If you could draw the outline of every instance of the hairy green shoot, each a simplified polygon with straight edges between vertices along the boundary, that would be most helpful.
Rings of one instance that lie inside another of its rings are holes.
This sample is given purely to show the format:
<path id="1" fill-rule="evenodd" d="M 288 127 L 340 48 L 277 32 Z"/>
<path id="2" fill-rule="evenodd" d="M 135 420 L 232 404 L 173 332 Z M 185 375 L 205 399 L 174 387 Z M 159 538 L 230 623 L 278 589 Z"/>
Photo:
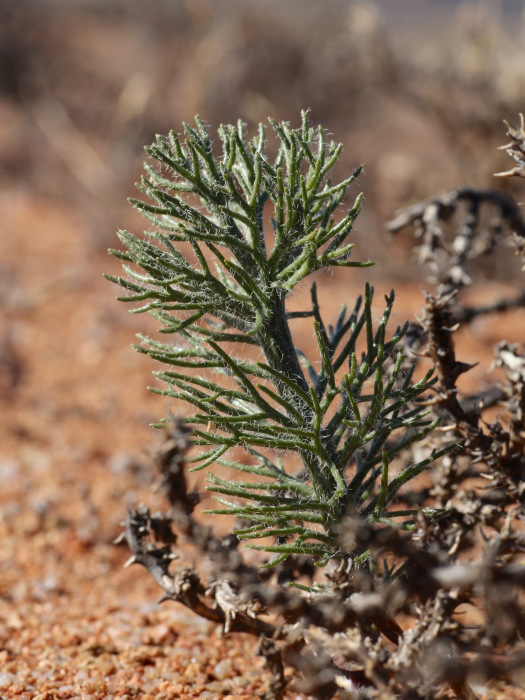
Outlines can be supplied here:
<path id="1" fill-rule="evenodd" d="M 354 261 L 348 239 L 361 206 L 362 194 L 344 211 L 343 200 L 362 168 L 335 185 L 328 176 L 340 156 L 342 144 L 328 143 L 323 128 L 312 129 L 304 112 L 299 130 L 269 120 L 280 147 L 272 160 L 266 150 L 266 128 L 260 124 L 257 136 L 248 141 L 243 124 L 219 128 L 221 153 L 216 156 L 206 126 L 196 117 L 196 127 L 184 125 L 185 140 L 172 132 L 145 150 L 151 158 L 139 188 L 147 201 L 131 200 L 153 226 L 142 239 L 122 230 L 118 235 L 126 251 L 110 251 L 124 262 L 125 277 L 107 277 L 125 289 L 122 301 L 141 304 L 133 313 L 150 312 L 161 325 L 160 332 L 175 337 L 168 343 L 141 336 L 137 350 L 164 364 L 155 375 L 165 386 L 152 390 L 187 403 L 193 411 L 183 419 L 192 427 L 193 471 L 220 465 L 239 476 L 233 480 L 209 473 L 208 489 L 215 494 L 220 507 L 209 512 L 235 515 L 241 524 L 234 532 L 241 540 L 269 540 L 250 546 L 273 554 L 270 566 L 293 554 L 310 554 L 320 564 L 354 554 L 342 551 L 337 530 L 348 511 L 378 523 L 398 522 L 400 527 L 411 528 L 415 511 L 390 509 L 402 486 L 427 467 L 441 453 L 432 453 L 418 463 L 403 466 L 402 458 L 412 444 L 425 438 L 435 426 L 425 409 L 412 403 L 432 385 L 431 372 L 415 383 L 403 367 L 399 342 L 407 327 L 397 328 L 389 338 L 386 329 L 394 301 L 393 292 L 385 298 L 385 312 L 376 327 L 372 320 L 373 289 L 367 284 L 350 311 L 344 307 L 333 325 L 326 325 L 319 306 L 316 285 L 312 285 L 309 309 L 288 313 L 285 298 L 305 277 L 328 267 L 366 267 L 372 263 Z M 294 346 L 292 324 L 295 317 L 310 318 L 318 352 L 311 358 Z M 278 455 L 297 454 L 303 468 L 285 466 Z M 246 462 L 233 459 L 229 451 L 241 447 L 247 452 Z"/>

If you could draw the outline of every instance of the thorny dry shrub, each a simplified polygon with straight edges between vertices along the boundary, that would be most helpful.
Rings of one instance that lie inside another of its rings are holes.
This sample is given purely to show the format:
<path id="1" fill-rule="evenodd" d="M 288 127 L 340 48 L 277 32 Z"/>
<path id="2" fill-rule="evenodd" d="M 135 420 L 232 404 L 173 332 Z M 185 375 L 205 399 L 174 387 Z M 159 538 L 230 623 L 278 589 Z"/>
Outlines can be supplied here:
<path id="1" fill-rule="evenodd" d="M 523 258 L 525 223 L 515 202 L 499 192 L 466 188 L 450 191 L 400 212 L 389 228 L 393 233 L 412 227 L 418 239 L 418 259 L 428 265 L 436 293 L 425 293 L 426 303 L 419 321 L 405 339 L 411 364 L 429 357 L 436 367 L 439 381 L 424 400 L 443 421 L 428 440 L 434 445 L 456 444 L 434 467 L 432 487 L 425 483 L 402 496 L 406 502 L 421 507 L 416 530 L 405 531 L 386 525 L 379 528 L 349 513 L 338 535 L 344 552 L 369 550 L 382 566 L 335 565 L 324 573 L 326 586 L 310 559 L 293 556 L 269 572 L 245 563 L 235 536 L 219 538 L 193 515 L 200 496 L 187 488 L 185 456 L 189 446 L 187 428 L 175 417 L 167 423 L 164 445 L 155 458 L 159 472 L 157 488 L 165 497 L 170 509 L 153 515 L 146 506 L 128 512 L 124 536 L 133 554 L 129 562 L 145 566 L 165 593 L 161 600 L 174 600 L 221 627 L 224 633 L 249 633 L 260 638 L 259 654 L 265 658 L 271 674 L 265 698 L 281 698 L 285 687 L 284 666 L 297 670 L 296 688 L 314 698 L 392 698 L 478 697 L 472 688 L 523 687 L 525 660 L 524 556 L 525 442 L 525 355 L 522 349 L 503 341 L 496 346 L 494 365 L 502 369 L 503 381 L 475 395 L 461 396 L 455 383 L 472 366 L 456 358 L 453 334 L 460 324 L 467 324 L 479 316 L 525 305 L 524 293 L 490 306 L 468 307 L 461 302 L 461 290 L 472 281 L 470 269 L 505 240 L 512 240 Z M 176 545 L 182 536 L 209 560 L 213 574 L 205 581 L 201 572 L 187 566 L 177 568 Z M 522 176 L 525 139 L 522 116 L 521 128 L 507 128 L 511 141 L 505 148 L 519 163 L 509 174 Z M 426 505 L 446 510 L 441 518 L 428 518 L 421 508 Z M 490 420 L 487 411 L 499 407 L 497 420 Z"/>

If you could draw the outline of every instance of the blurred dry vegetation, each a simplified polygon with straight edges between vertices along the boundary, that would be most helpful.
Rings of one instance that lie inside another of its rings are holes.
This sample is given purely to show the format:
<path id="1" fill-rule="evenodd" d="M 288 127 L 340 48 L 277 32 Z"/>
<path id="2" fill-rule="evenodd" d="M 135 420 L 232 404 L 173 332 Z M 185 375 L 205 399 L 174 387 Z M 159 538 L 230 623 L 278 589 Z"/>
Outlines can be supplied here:
<path id="1" fill-rule="evenodd" d="M 84 2 L 5 0 L 0 7 L 1 173 L 5 180 L 17 179 L 36 192 L 74 202 L 88 219 L 94 241 L 103 248 L 111 238 L 117 221 L 122 226 L 130 216 L 124 200 L 139 169 L 143 145 L 199 113 L 211 126 L 243 119 L 251 126 L 271 116 L 296 122 L 300 108 L 310 108 L 312 123 L 323 123 L 346 146 L 341 166 L 345 171 L 364 161 L 367 170 L 362 185 L 366 192 L 365 254 L 378 252 L 376 236 L 395 209 L 444 188 L 465 184 L 485 186 L 503 161 L 497 151 L 502 120 L 520 112 L 525 85 L 524 55 L 525 21 L 518 2 L 339 1 L 321 3 L 298 0 L 255 2 L 196 0 L 108 0 Z"/>
<path id="2" fill-rule="evenodd" d="M 448 200 L 437 192 L 465 187 L 497 189 L 523 202 L 524 181 L 517 178 L 493 179 L 493 173 L 511 168 L 510 159 L 497 148 L 505 142 L 503 119 L 517 123 L 525 92 L 525 14 L 522 0 L 326 0 L 220 0 L 3 0 L 0 4 L 0 200 L 4 217 L 0 230 L 0 403 L 2 439 L 0 471 L 6 489 L 0 500 L 0 530 L 6 554 L 0 559 L 2 697 L 33 697 L 64 682 L 61 665 L 74 668 L 67 638 L 79 637 L 90 664 L 95 655 L 87 644 L 107 644 L 104 620 L 118 618 L 116 611 L 155 597 L 146 575 L 120 571 L 127 554 L 111 546 L 127 505 L 136 503 L 152 477 L 140 456 L 152 433 L 146 426 L 164 412 L 155 397 L 144 396 L 151 367 L 128 349 L 136 330 L 146 330 L 113 303 L 114 292 L 101 275 L 116 269 L 106 256 L 117 226 L 139 232 L 144 225 L 126 202 L 141 171 L 144 145 L 198 113 L 211 128 L 242 118 L 251 127 L 270 116 L 298 125 L 300 109 L 309 109 L 312 124 L 322 123 L 345 147 L 337 175 L 343 176 L 364 162 L 365 205 L 357 227 L 357 257 L 378 262 L 365 276 L 381 290 L 400 289 L 410 314 L 424 303 L 417 284 L 424 279 L 422 248 L 430 239 L 420 238 L 417 258 L 409 235 L 386 236 L 386 225 L 397 210 L 426 198 L 440 216 Z M 507 297 L 519 283 L 520 259 L 497 233 L 489 239 L 490 257 L 478 250 L 468 273 L 477 285 L 462 290 L 463 310 L 472 302 L 490 305 L 502 290 L 485 282 L 504 284 Z M 502 317 L 491 332 L 467 327 L 456 348 L 458 362 L 484 362 L 465 375 L 470 396 L 488 391 L 485 381 L 496 341 L 523 342 L 523 310 Z M 49 662 L 48 688 L 15 660 L 23 647 L 37 662 L 51 643 L 60 645 L 63 661 Z M 162 697 L 198 697 L 198 687 L 212 687 L 184 669 Z M 123 643 L 118 642 L 119 667 L 97 698 L 131 687 Z M 180 672 L 172 648 L 165 658 L 148 658 L 153 683 Z M 168 624 L 173 608 L 149 614 L 149 623 L 131 617 L 126 634 L 143 641 L 152 619 Z M 517 349 L 499 346 L 500 376 L 504 375 Z M 449 264 L 438 249 L 432 260 L 435 280 L 443 282 L 439 263 Z M 522 634 L 523 620 L 512 608 L 511 634 Z M 374 542 L 379 550 L 396 551 L 394 543 Z M 338 303 L 355 287 L 340 285 Z M 149 677 L 144 670 L 140 692 L 148 692 Z M 425 523 L 424 537 L 431 541 L 435 531 Z M 20 683 L 8 693 L 9 673 Z M 497 517 L 503 517 L 507 501 L 498 505 Z M 97 668 L 88 666 L 89 679 L 97 678 Z M 444 545 L 453 532 L 438 533 Z M 242 698 L 256 696 L 250 685 Z M 519 424 L 510 426 L 522 441 Z M 221 697 L 219 685 L 208 697 Z M 22 635 L 35 627 L 31 641 Z M 52 614 L 41 606 L 52 603 Z M 446 381 L 446 361 L 440 371 Z"/>

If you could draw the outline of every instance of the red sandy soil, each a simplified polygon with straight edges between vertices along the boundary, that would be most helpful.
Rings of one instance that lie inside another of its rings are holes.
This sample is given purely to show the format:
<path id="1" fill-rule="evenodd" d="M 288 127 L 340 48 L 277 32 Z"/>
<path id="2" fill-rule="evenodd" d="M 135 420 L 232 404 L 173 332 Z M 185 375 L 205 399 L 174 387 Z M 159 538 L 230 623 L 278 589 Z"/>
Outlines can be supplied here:
<path id="1" fill-rule="evenodd" d="M 0 196 L 2 227 L 0 235 L 0 431 L 0 474 L 3 482 L 0 497 L 0 697 L 51 700 L 55 698 L 253 698 L 260 694 L 268 678 L 261 659 L 253 655 L 258 641 L 243 635 L 221 637 L 217 629 L 174 604 L 155 605 L 161 592 L 140 567 L 122 568 L 128 556 L 125 546 L 114 546 L 127 507 L 145 501 L 157 508 L 160 504 L 148 489 L 153 477 L 147 453 L 158 438 L 148 424 L 165 415 L 170 406 L 145 390 L 151 379 L 152 362 L 130 349 L 135 331 L 153 329 L 146 317 L 129 316 L 115 300 L 115 290 L 101 275 L 119 271 L 119 263 L 93 247 L 78 215 L 46 200 L 33 198 L 19 186 L 5 188 Z M 518 323 L 509 314 L 501 327 L 481 325 L 463 338 L 462 359 L 484 360 L 469 381 L 482 384 L 490 361 L 491 345 Z M 394 324 L 422 305 L 418 286 L 401 285 L 399 306 Z M 340 277 L 328 279 L 323 297 L 351 295 L 364 284 L 364 272 L 355 272 L 354 288 L 343 285 Z M 286 698 L 304 698 L 290 689 Z"/>
<path id="2" fill-rule="evenodd" d="M 166 407 L 145 390 L 152 368 L 129 348 L 134 332 L 139 326 L 114 300 L 114 290 L 102 277 L 102 271 L 117 271 L 117 265 L 104 254 L 92 252 L 79 220 L 45 202 L 32 200 L 23 192 L 10 190 L 2 195 L 3 229 L 0 239 L 2 310 L 2 370 L 0 472 L 2 478 L 0 574 L 1 698 L 167 698 L 220 697 L 255 698 L 265 682 L 262 660 L 251 658 L 256 641 L 242 636 L 221 638 L 212 627 L 177 606 L 156 606 L 160 592 L 144 570 L 122 568 L 129 555 L 125 548 L 112 545 L 128 506 L 149 498 L 150 471 L 144 448 L 155 443 L 155 434 L 147 424 L 161 415 Z"/>

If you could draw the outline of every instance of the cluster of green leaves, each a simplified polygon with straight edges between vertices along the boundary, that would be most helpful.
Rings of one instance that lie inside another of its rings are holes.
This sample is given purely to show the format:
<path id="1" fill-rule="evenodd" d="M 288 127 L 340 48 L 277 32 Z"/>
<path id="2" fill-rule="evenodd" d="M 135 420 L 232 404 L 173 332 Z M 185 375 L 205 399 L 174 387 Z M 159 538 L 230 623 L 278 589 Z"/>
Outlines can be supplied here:
<path id="1" fill-rule="evenodd" d="M 220 127 L 221 154 L 215 158 L 208 131 L 197 117 L 196 128 L 184 124 L 184 141 L 172 132 L 146 149 L 154 164 L 145 164 L 147 173 L 138 187 L 149 201 L 131 201 L 154 226 L 141 238 L 121 230 L 118 235 L 127 250 L 110 252 L 124 261 L 125 277 L 108 277 L 127 290 L 122 302 L 145 302 L 133 312 L 150 312 L 161 324 L 160 333 L 176 335 L 176 342 L 165 343 L 142 336 L 138 349 L 166 366 L 155 375 L 167 386 L 158 392 L 193 405 L 195 411 L 184 419 L 193 429 L 192 442 L 198 449 L 191 459 L 195 471 L 218 463 L 247 476 L 231 481 L 210 473 L 208 487 L 223 507 L 211 512 L 233 514 L 246 524 L 235 532 L 242 539 L 272 538 L 272 544 L 251 545 L 273 553 L 272 564 L 294 553 L 309 553 L 321 563 L 342 556 L 336 530 L 348 509 L 380 522 L 413 513 L 387 510 L 402 485 L 431 464 L 436 453 L 389 478 L 389 463 L 415 441 L 423 439 L 434 426 L 425 410 L 410 403 L 433 383 L 429 374 L 414 384 L 410 371 L 402 370 L 402 355 L 396 348 L 405 330 L 400 328 L 386 341 L 386 327 L 395 295 L 387 296 L 384 314 L 375 330 L 372 321 L 372 289 L 368 287 L 349 313 L 344 307 L 334 326 L 326 326 L 320 313 L 315 283 L 311 289 L 311 309 L 289 314 L 284 306 L 287 293 L 314 271 L 334 266 L 363 267 L 372 264 L 351 261 L 352 243 L 346 242 L 361 206 L 361 194 L 345 215 L 337 215 L 347 191 L 362 169 L 335 185 L 327 177 L 341 154 L 342 144 L 327 143 L 323 129 L 312 130 L 304 113 L 299 130 L 269 120 L 279 145 L 275 159 L 266 154 L 266 128 L 260 124 L 257 137 L 248 142 L 243 125 Z M 317 358 L 309 358 L 294 347 L 290 324 L 295 316 L 311 318 L 317 345 Z M 283 452 L 298 454 L 304 467 L 295 474 L 276 457 Z M 228 452 L 242 446 L 250 458 L 236 462 Z M 261 361 L 251 361 L 244 347 L 253 345 Z M 362 339 L 365 350 L 357 353 L 357 345 Z"/>

